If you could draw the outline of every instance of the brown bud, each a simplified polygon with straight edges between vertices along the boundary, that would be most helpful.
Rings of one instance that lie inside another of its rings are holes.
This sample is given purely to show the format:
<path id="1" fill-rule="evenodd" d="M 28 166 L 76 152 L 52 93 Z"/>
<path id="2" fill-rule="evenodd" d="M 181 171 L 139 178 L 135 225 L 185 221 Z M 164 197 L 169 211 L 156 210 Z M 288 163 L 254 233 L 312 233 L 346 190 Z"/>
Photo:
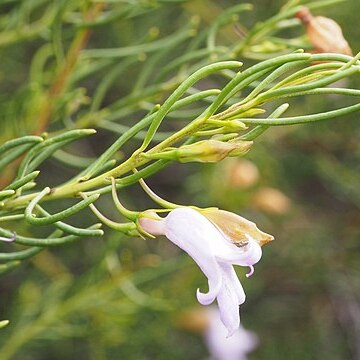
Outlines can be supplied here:
<path id="1" fill-rule="evenodd" d="M 289 210 L 291 203 L 289 198 L 280 191 L 276 189 L 272 188 L 262 188 L 256 192 L 253 197 L 252 202 L 255 207 L 260 210 L 271 214 L 275 214 L 280 215 L 285 214 Z"/>
<path id="2" fill-rule="evenodd" d="M 209 324 L 209 318 L 207 309 L 198 308 L 194 308 L 183 312 L 180 314 L 176 322 L 179 328 L 189 331 L 197 333 L 202 333 L 208 328 Z"/>
<path id="3" fill-rule="evenodd" d="M 228 185 L 234 188 L 247 188 L 253 185 L 258 181 L 259 177 L 259 173 L 258 169 L 251 161 L 243 159 L 235 159 L 230 161 L 228 165 L 227 171 L 228 175 Z"/>
<path id="4" fill-rule="evenodd" d="M 347 55 L 352 55 L 352 51 L 348 43 L 344 38 L 341 27 L 333 20 L 329 18 L 320 16 L 313 16 L 308 8 L 303 7 L 295 16 L 300 19 L 305 26 L 310 41 L 314 47 L 315 51 L 321 53 L 337 53 Z"/>

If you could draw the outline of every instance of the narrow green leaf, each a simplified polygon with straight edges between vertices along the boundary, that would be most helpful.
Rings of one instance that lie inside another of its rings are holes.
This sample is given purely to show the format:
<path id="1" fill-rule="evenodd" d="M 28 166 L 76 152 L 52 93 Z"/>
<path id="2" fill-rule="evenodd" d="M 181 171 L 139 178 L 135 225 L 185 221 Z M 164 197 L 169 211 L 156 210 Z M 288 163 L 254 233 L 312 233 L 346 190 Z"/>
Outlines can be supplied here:
<path id="1" fill-rule="evenodd" d="M 35 171 L 19 179 L 8 185 L 5 189 L 10 189 L 14 190 L 18 189 L 23 186 L 23 185 L 28 183 L 31 182 L 39 175 L 40 171 Z"/>
<path id="2" fill-rule="evenodd" d="M 147 126 L 149 126 L 155 117 L 156 116 L 156 112 L 142 119 L 117 139 L 97 160 L 86 169 L 85 169 L 83 173 L 76 177 L 73 181 L 79 178 L 88 179 L 95 175 L 112 156 L 128 141 L 132 138 L 140 131 Z M 190 104 L 196 101 L 199 101 L 214 95 L 219 94 L 220 90 L 216 89 L 211 89 L 196 93 L 179 100 L 171 107 L 171 111 L 177 110 Z"/>
<path id="3" fill-rule="evenodd" d="M 0 261 L 4 262 L 18 260 L 24 260 L 34 256 L 44 249 L 41 247 L 33 247 L 28 249 L 15 252 L 7 253 L 0 253 Z"/>
<path id="4" fill-rule="evenodd" d="M 164 38 L 147 43 L 131 46 L 118 48 L 106 49 L 100 49 L 84 50 L 82 55 L 86 58 L 118 58 L 136 55 L 140 53 L 147 53 L 157 51 L 162 49 L 170 45 L 174 42 L 177 42 L 181 40 L 186 39 L 194 35 L 193 29 L 186 28 L 176 33 Z"/>
<path id="5" fill-rule="evenodd" d="M 7 154 L 2 156 L 0 160 L 0 170 L 1 170 L 10 163 L 26 152 L 30 149 L 35 146 L 36 143 L 30 143 L 32 144 L 28 144 L 22 145 L 13 150 Z"/>
<path id="6" fill-rule="evenodd" d="M 86 136 L 96 133 L 96 130 L 92 129 L 83 129 L 79 130 L 72 130 L 62 134 L 53 137 L 48 139 L 37 145 L 29 151 L 23 160 L 19 167 L 18 172 L 18 179 L 24 176 L 26 172 L 32 170 L 49 156 L 60 147 L 68 143 L 79 139 Z M 31 166 L 28 165 L 32 162 Z"/>
<path id="7" fill-rule="evenodd" d="M 0 200 L 4 199 L 5 198 L 15 194 L 15 191 L 13 190 L 2 190 L 4 191 L 0 191 Z"/>
<path id="8" fill-rule="evenodd" d="M 0 264 L 0 275 L 3 275 L 11 271 L 20 265 L 22 263 L 19 261 L 11 261 L 11 262 L 4 264 Z"/>
<path id="9" fill-rule="evenodd" d="M 138 151 L 144 151 L 149 144 L 150 144 L 151 140 L 159 127 L 162 121 L 171 108 L 175 103 L 186 91 L 190 87 L 203 78 L 209 75 L 222 70 L 229 69 L 234 69 L 238 68 L 242 66 L 242 62 L 232 61 L 225 61 L 212 64 L 204 67 L 200 69 L 188 77 L 168 98 L 164 103 L 156 114 L 149 128 L 147 136 L 146 136 L 142 145 Z"/>
<path id="10" fill-rule="evenodd" d="M 45 140 L 41 137 L 37 136 L 25 136 L 23 137 L 7 141 L 7 142 L 0 146 L 0 155 L 18 146 L 30 143 L 35 144 L 43 141 Z"/>
<path id="11" fill-rule="evenodd" d="M 340 109 L 327 112 L 309 115 L 291 117 L 278 119 L 274 118 L 260 119 L 251 119 L 253 118 L 245 119 L 241 120 L 246 124 L 259 124 L 273 126 L 291 125 L 309 123 L 325 120 L 332 118 L 346 115 L 360 110 L 360 104 L 356 104 L 351 106 Z"/>
<path id="12" fill-rule="evenodd" d="M 57 246 L 73 242 L 81 238 L 83 238 L 82 237 L 74 235 L 68 235 L 63 237 L 41 238 L 35 238 L 22 236 L 18 234 L 17 235 L 16 240 L 13 242 L 20 244 L 30 246 L 38 246 L 42 247 L 53 246 Z M 0 235 L 3 236 L 12 236 L 12 233 L 6 229 L 0 228 Z M 91 226 L 93 227 L 89 227 L 89 229 L 93 229 L 95 227 Z"/>
<path id="13" fill-rule="evenodd" d="M 30 223 L 34 225 L 45 225 L 52 224 L 56 222 L 64 219 L 76 213 L 85 208 L 90 204 L 98 199 L 100 195 L 99 194 L 95 194 L 64 210 L 52 215 L 40 218 L 36 218 L 33 214 L 33 211 L 38 202 L 46 195 L 47 195 L 52 191 L 47 187 L 38 194 L 32 199 L 28 205 L 25 210 L 25 219 Z"/>
<path id="14" fill-rule="evenodd" d="M 257 125 L 256 127 L 244 135 L 240 137 L 241 140 L 252 141 L 266 131 L 269 127 L 268 125 Z M 289 105 L 288 103 L 285 103 L 281 105 L 270 114 L 268 118 L 277 118 L 279 117 L 288 109 Z"/>
<path id="15" fill-rule="evenodd" d="M 86 228 L 86 229 L 75 227 L 73 226 L 60 221 L 58 221 L 53 224 L 61 230 L 69 234 L 80 236 L 100 236 L 104 235 L 104 234 L 103 230 L 97 228 L 101 227 L 101 224 L 94 224 L 92 229 L 90 229 Z M 48 217 L 52 215 L 49 213 L 43 208 L 42 208 L 38 203 L 36 207 L 43 216 Z"/>

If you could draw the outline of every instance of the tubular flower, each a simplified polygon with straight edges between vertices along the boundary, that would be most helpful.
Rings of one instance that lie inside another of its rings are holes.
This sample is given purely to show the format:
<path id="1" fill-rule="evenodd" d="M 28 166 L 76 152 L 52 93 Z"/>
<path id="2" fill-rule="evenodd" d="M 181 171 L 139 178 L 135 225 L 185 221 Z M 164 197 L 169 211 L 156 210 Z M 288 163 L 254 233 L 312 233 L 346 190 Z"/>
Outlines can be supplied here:
<path id="1" fill-rule="evenodd" d="M 218 304 L 221 320 L 227 329 L 230 337 L 240 326 L 239 306 L 245 301 L 245 294 L 242 286 L 234 270 L 233 265 L 247 266 L 251 267 L 250 276 L 253 271 L 253 265 L 259 261 L 262 255 L 260 242 L 249 233 L 245 234 L 245 240 L 236 243 L 218 226 L 198 211 L 190 208 L 178 208 L 171 211 L 166 218 L 161 218 L 153 213 L 140 219 L 140 226 L 147 232 L 153 235 L 164 235 L 171 241 L 191 256 L 208 279 L 209 290 L 206 294 L 197 289 L 197 299 L 203 305 L 209 305 L 216 299 Z"/>
<path id="2" fill-rule="evenodd" d="M 211 356 L 211 359 L 222 360 L 248 360 L 247 354 L 255 350 L 259 343 L 259 340 L 256 334 L 247 330 L 241 325 L 238 331 L 230 338 L 226 338 L 226 330 L 221 323 L 218 312 L 214 309 L 210 308 L 207 315 L 208 319 L 208 325 L 204 333 L 205 342 Z"/>

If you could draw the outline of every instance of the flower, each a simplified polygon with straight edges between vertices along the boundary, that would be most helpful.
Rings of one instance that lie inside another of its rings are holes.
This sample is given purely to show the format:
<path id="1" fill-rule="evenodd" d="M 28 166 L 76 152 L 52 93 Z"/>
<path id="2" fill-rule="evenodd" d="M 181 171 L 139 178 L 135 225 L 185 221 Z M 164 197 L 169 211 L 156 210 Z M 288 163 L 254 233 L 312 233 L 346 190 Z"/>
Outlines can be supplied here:
<path id="1" fill-rule="evenodd" d="M 177 324 L 181 329 L 196 333 L 200 333 L 203 335 L 204 341 L 210 355 L 210 359 L 215 360 L 246 360 L 248 354 L 254 350 L 258 346 L 259 342 L 258 336 L 253 332 L 245 329 L 241 324 L 238 330 L 231 337 L 227 337 L 227 330 L 221 321 L 218 309 L 212 306 L 201 308 L 192 308 L 180 313 L 177 318 Z"/>
<path id="2" fill-rule="evenodd" d="M 226 337 L 226 330 L 220 320 L 219 313 L 216 309 L 212 308 L 207 311 L 208 325 L 204 333 L 204 339 L 211 357 L 211 359 L 222 360 L 247 360 L 247 354 L 255 350 L 259 342 L 258 338 L 255 333 L 247 330 L 241 325 L 231 338 Z"/>
<path id="3" fill-rule="evenodd" d="M 160 218 L 154 213 L 149 213 L 141 218 L 138 222 L 144 231 L 153 235 L 164 235 L 171 241 L 191 256 L 208 279 L 209 292 L 204 293 L 197 289 L 197 299 L 203 305 L 209 305 L 216 299 L 218 304 L 221 320 L 227 329 L 230 337 L 240 326 L 239 305 L 245 302 L 245 293 L 232 265 L 249 266 L 251 270 L 248 276 L 253 274 L 253 265 L 259 261 L 262 255 L 260 243 L 264 235 L 273 238 L 269 235 L 258 231 L 260 235 L 256 239 L 252 234 L 256 231 L 252 227 L 250 232 L 245 232 L 240 242 L 233 242 L 236 232 L 224 232 L 217 222 L 208 219 L 205 214 L 220 213 L 220 217 L 211 216 L 217 221 L 222 216 L 228 217 L 229 212 L 218 210 L 204 211 L 204 215 L 196 210 L 186 207 L 173 209 L 165 218 Z M 227 225 L 232 222 L 228 221 Z"/>

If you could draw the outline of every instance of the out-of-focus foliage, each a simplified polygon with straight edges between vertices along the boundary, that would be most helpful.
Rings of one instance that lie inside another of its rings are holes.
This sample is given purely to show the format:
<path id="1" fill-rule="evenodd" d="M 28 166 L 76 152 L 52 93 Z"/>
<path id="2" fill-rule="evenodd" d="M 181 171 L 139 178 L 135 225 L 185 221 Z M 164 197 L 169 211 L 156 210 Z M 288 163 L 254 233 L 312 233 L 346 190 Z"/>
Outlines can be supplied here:
<path id="1" fill-rule="evenodd" d="M 257 22 L 276 14 L 283 2 L 272 0 L 253 1 L 253 11 L 244 7 L 237 16 L 222 11 L 238 3 L 234 1 L 78 1 L 14 0 L 0 3 L 0 52 L 2 60 L 0 68 L 1 143 L 12 138 L 29 134 L 40 135 L 45 131 L 60 135 L 62 130 L 93 127 L 99 130 L 96 140 L 78 141 L 63 150 L 55 152 L 51 160 L 41 165 L 40 185 L 59 184 L 73 176 L 97 157 L 125 130 L 165 98 L 196 69 L 213 61 L 232 58 L 246 62 L 247 67 L 259 60 L 292 51 L 307 44 L 301 24 L 291 17 L 279 22 L 285 28 L 278 33 L 264 31 L 264 36 L 244 44 L 241 36 Z M 214 166 L 202 165 L 199 174 L 193 165 L 172 165 L 148 181 L 153 188 L 175 202 L 225 208 L 251 218 L 276 237 L 276 241 L 265 247 L 263 261 L 257 265 L 255 276 L 244 283 L 248 298 L 241 310 L 243 324 L 258 334 L 261 344 L 251 359 L 356 359 L 360 357 L 359 338 L 360 319 L 359 214 L 359 126 L 357 115 L 313 125 L 271 129 L 259 139 L 247 158 L 251 163 L 240 160 L 225 160 Z M 162 240 L 129 238 L 107 230 L 104 237 L 80 240 L 76 245 L 43 251 L 1 279 L 0 319 L 11 319 L 10 324 L 0 330 L 1 357 L 19 359 L 197 359 L 207 357 L 200 335 L 187 333 L 178 322 L 183 310 L 194 305 L 196 287 L 206 284 L 198 269 L 172 245 Z M 355 54 L 360 47 L 360 30 L 355 26 L 360 7 L 354 0 L 313 9 L 313 12 L 337 19 Z M 293 101 L 290 115 L 304 113 L 307 108 L 320 112 L 349 105 L 342 97 L 327 95 Z M 136 188 L 122 191 L 122 198 L 130 207 L 145 208 L 153 205 Z M 44 236 L 46 230 L 34 228 L 17 219 L 19 231 L 28 236 Z M 197 107 L 173 112 L 179 124 L 198 113 Z M 93 218 L 89 211 L 74 219 L 74 226 L 86 227 Z M 15 174 L 16 163 L 2 172 L 1 181 L 5 186 Z M 104 198 L 100 207 L 106 214 L 114 211 Z M 8 271 L 19 264 L 15 261 L 0 267 L 0 271 Z M 223 16 L 224 28 L 212 27 L 218 17 Z M 346 87 L 359 88 L 359 78 L 355 78 Z M 209 85 L 215 87 L 224 83 L 224 75 Z M 156 135 L 165 139 L 169 133 L 163 132 Z M 66 199 L 57 204 L 68 206 Z"/>

